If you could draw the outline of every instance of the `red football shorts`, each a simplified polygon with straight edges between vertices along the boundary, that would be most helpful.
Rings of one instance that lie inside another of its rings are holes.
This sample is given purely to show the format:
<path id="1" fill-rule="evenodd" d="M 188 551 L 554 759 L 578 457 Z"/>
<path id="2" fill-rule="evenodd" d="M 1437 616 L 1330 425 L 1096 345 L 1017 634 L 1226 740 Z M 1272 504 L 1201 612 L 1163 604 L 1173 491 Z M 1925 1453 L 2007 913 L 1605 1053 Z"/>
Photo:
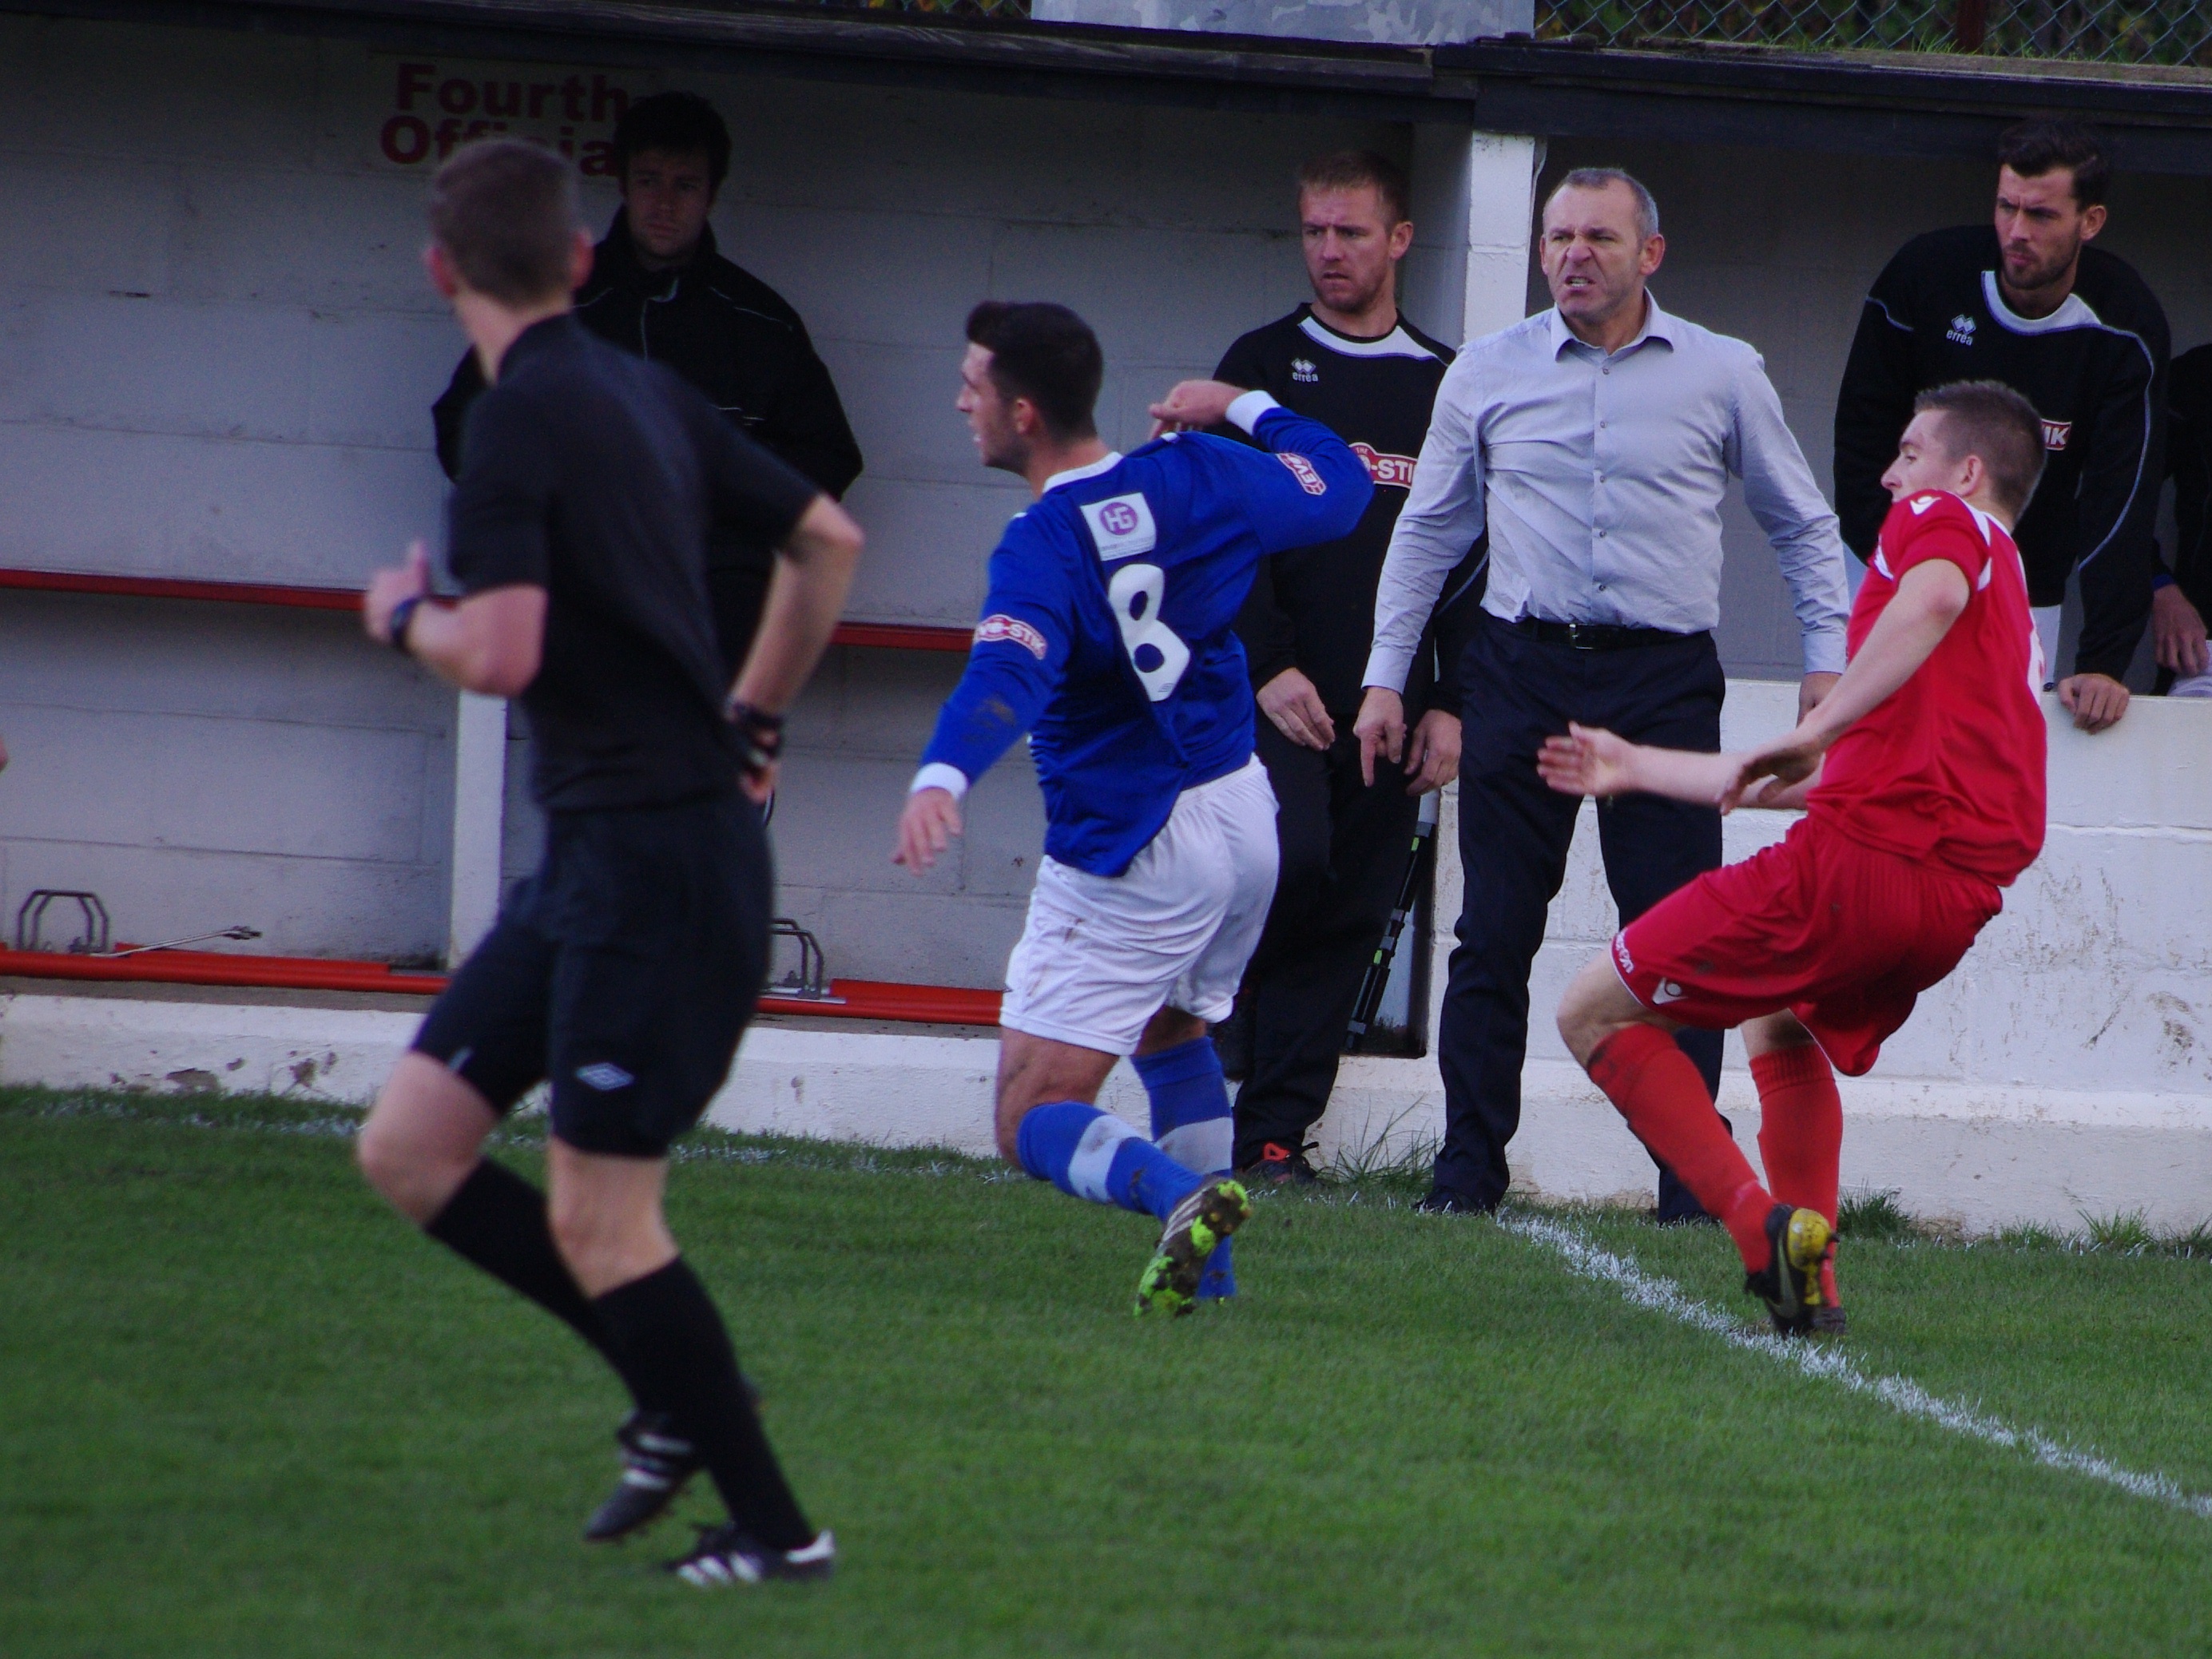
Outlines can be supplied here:
<path id="1" fill-rule="evenodd" d="M 1651 1011 L 1693 1027 L 1723 1030 L 1786 1007 L 1806 1026 L 1837 1070 L 1854 1077 L 1870 1070 L 1885 1040 L 1905 1024 L 1919 993 L 1946 977 L 2002 905 L 2002 891 L 1986 880 L 1920 866 L 1901 856 L 1863 847 L 1809 817 L 1794 825 L 1784 841 L 1744 860 L 1699 876 L 1615 934 L 1613 963 L 1632 995 Z"/>

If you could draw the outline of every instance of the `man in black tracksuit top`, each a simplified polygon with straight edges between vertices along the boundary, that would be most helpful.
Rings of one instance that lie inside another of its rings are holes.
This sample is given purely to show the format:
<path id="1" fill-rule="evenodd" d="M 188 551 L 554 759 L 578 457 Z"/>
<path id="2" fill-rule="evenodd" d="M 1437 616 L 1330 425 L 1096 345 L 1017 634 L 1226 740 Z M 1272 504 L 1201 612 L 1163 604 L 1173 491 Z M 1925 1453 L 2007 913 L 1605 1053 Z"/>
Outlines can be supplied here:
<path id="1" fill-rule="evenodd" d="M 575 295 L 575 315 L 597 335 L 636 355 L 665 363 L 701 391 L 741 431 L 787 463 L 834 499 L 840 499 L 862 470 L 862 459 L 828 370 L 815 352 L 800 315 L 770 287 L 720 254 L 706 216 L 728 168 L 731 145 L 726 128 L 713 107 L 692 94 L 668 93 L 641 100 L 625 112 L 616 131 L 612 155 L 626 201 L 595 250 L 591 277 Z M 756 629 L 775 552 L 724 526 L 709 545 L 708 590 L 726 674 L 734 675 Z M 433 410 L 440 459 L 449 477 L 459 477 L 465 416 L 484 384 L 472 353 L 464 356 Z"/>
<path id="2" fill-rule="evenodd" d="M 2122 679 L 2143 632 L 2156 561 L 2154 528 L 2164 463 L 2168 325 L 2155 296 L 2124 261 L 2087 244 L 2106 222 L 2102 198 L 2109 171 L 2092 135 L 2069 122 L 2034 120 L 2009 130 L 2001 143 L 1996 225 L 1961 227 L 1916 237 L 1889 262 L 1869 294 L 1838 397 L 1834 441 L 1836 507 L 1844 540 L 1863 560 L 1870 556 L 1891 500 L 1881 483 L 1919 392 L 1954 380 L 1996 379 L 2027 397 L 2044 418 L 2048 458 L 2044 477 L 2015 531 L 2048 657 L 2055 653 L 2057 613 L 2069 574 L 2079 569 L 2085 618 L 2071 673 L 2045 661 L 2078 725 L 2094 732 L 2116 722 L 2127 705 Z"/>
<path id="3" fill-rule="evenodd" d="M 1358 992 L 1401 887 L 1421 794 L 1455 775 L 1459 706 L 1449 617 L 1472 618 L 1482 566 L 1478 550 L 1448 581 L 1437 611 L 1446 641 L 1442 684 L 1429 651 L 1407 691 L 1420 738 L 1403 775 L 1364 785 L 1352 724 L 1360 704 L 1379 574 L 1452 350 L 1408 325 L 1395 307 L 1394 270 L 1413 231 L 1404 214 L 1402 177 L 1387 159 L 1359 153 L 1316 161 L 1302 173 L 1300 213 L 1316 301 L 1238 339 L 1221 360 L 1215 379 L 1270 393 L 1285 406 L 1329 426 L 1363 458 L 1376 490 L 1356 532 L 1342 540 L 1278 555 L 1261 562 L 1237 625 L 1261 713 L 1255 740 L 1278 798 L 1280 873 L 1266 931 L 1248 969 L 1227 1049 L 1245 1073 L 1235 1105 L 1235 1166 L 1274 1180 L 1310 1178 L 1304 1138 L 1325 1111 Z"/>
<path id="4" fill-rule="evenodd" d="M 2174 483 L 2177 540 L 2170 571 L 2162 568 L 2154 574 L 2153 630 L 2162 682 L 2169 695 L 2212 698 L 2212 649 L 2208 649 L 2206 617 L 2212 615 L 2212 344 L 2205 344 L 2175 357 L 2171 366 L 2169 392 L 2168 471 Z"/>
<path id="5" fill-rule="evenodd" d="M 428 1235 L 564 1322 L 603 1354 L 636 1407 L 618 1434 L 628 1470 L 585 1534 L 608 1540 L 649 1524 L 702 1468 L 731 1510 L 671 1568 L 699 1586 L 829 1572 L 835 1543 L 801 1512 L 763 1434 L 718 1310 L 669 1232 L 661 1202 L 671 1144 L 695 1123 L 727 1074 L 765 974 L 773 877 L 758 805 L 773 784 L 782 717 L 830 639 L 860 545 L 859 530 L 814 484 L 738 433 L 676 374 L 599 341 L 569 313 L 589 257 L 568 164 L 542 147 L 499 139 L 458 151 L 432 186 L 430 272 L 466 330 L 490 386 L 470 412 L 464 464 L 449 503 L 449 566 L 461 598 L 434 599 L 420 543 L 404 568 L 378 573 L 363 600 L 366 630 L 465 690 L 520 699 L 532 719 L 533 793 L 550 820 L 544 859 L 433 1006 L 362 1129 L 356 1155 L 371 1184 Z M 706 538 L 719 521 L 778 551 L 759 638 L 732 690 L 705 604 Z M 541 1080 L 550 1085 L 546 1193 L 481 1151 L 504 1114 Z"/>

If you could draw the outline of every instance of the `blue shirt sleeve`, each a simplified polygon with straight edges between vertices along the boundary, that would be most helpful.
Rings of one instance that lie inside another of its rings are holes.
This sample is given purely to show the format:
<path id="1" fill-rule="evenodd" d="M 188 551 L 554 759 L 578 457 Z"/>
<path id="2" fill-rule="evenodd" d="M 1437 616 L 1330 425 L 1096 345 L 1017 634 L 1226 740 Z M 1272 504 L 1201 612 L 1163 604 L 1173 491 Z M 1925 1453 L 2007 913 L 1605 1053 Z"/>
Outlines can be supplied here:
<path id="1" fill-rule="evenodd" d="M 1267 554 L 1337 540 L 1353 532 L 1372 498 L 1373 486 L 1364 464 L 1337 434 L 1321 423 L 1279 405 L 1266 411 L 1255 424 L 1254 435 L 1267 452 L 1220 446 L 1236 464 L 1249 523 Z"/>
<path id="2" fill-rule="evenodd" d="M 921 763 L 950 764 L 974 783 L 1034 724 L 1049 700 L 1073 647 L 1075 605 L 1066 574 L 1046 537 L 1026 516 L 1015 521 L 991 559 L 989 588 L 963 677 L 945 705 Z"/>

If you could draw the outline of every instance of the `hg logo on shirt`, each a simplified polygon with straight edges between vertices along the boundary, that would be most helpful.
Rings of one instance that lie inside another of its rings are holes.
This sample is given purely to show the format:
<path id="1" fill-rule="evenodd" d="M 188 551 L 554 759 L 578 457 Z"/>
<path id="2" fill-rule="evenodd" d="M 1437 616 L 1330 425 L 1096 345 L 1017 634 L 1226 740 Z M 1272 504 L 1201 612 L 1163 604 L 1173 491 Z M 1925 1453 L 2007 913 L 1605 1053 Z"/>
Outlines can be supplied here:
<path id="1" fill-rule="evenodd" d="M 1136 492 L 1082 506 L 1079 508 L 1091 531 L 1098 556 L 1104 562 L 1110 562 L 1153 550 L 1158 538 L 1153 519 L 1142 492 Z"/>
<path id="2" fill-rule="evenodd" d="M 1953 319 L 1946 337 L 1950 342 L 1969 347 L 1973 345 L 1977 325 L 1973 317 L 1962 313 Z"/>

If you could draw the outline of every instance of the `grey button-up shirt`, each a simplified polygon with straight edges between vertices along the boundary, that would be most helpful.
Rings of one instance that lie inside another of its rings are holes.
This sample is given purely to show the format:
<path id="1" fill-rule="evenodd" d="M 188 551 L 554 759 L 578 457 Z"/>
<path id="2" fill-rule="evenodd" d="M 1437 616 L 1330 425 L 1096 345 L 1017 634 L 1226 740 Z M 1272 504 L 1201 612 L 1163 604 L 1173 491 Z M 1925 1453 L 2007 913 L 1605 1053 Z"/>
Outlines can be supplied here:
<path id="1" fill-rule="evenodd" d="M 1837 519 L 1820 493 L 1756 351 L 1748 344 L 1666 314 L 1653 299 L 1637 338 L 1611 355 L 1577 339 L 1553 309 L 1466 345 L 1444 376 L 1407 503 L 1397 521 L 1376 599 L 1376 633 L 1364 683 L 1401 691 L 1444 577 L 1486 527 L 1491 562 L 1484 607 L 1498 618 L 1599 623 L 1696 633 L 1717 623 L 1723 562 L 1721 511 L 1729 475 L 1741 477 L 1749 511 L 1773 544 L 1804 638 L 1806 672 L 1838 672 L 1844 666 L 1848 589 Z"/>

